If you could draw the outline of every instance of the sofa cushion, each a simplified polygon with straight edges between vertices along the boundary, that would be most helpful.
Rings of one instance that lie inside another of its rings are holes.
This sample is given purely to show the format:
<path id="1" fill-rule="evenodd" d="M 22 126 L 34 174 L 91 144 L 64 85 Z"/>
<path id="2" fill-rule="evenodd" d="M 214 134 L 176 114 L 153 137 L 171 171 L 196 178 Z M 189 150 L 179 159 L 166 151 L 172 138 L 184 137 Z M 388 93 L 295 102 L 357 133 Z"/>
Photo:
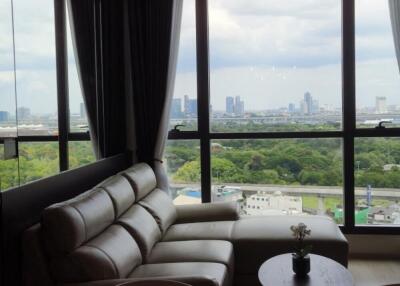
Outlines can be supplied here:
<path id="1" fill-rule="evenodd" d="M 177 217 L 177 212 L 172 200 L 167 193 L 159 189 L 156 189 L 153 191 L 140 201 L 139 200 L 139 204 L 145 208 L 153 216 L 160 228 L 163 234 L 170 226 L 170 225 L 174 223 Z"/>
<path id="2" fill-rule="evenodd" d="M 127 178 L 133 189 L 136 197 L 136 201 L 139 201 L 154 189 L 155 189 L 157 184 L 155 175 L 153 170 L 148 164 L 144 163 L 140 163 L 135 165 L 120 173 L 122 175 Z"/>
<path id="3" fill-rule="evenodd" d="M 134 192 L 131 185 L 128 180 L 124 177 L 120 175 L 115 175 L 100 183 L 97 187 L 104 189 L 110 196 L 114 206 L 115 210 L 115 218 L 117 218 L 127 210 L 135 201 L 135 197 Z"/>
<path id="4" fill-rule="evenodd" d="M 296 243 L 294 238 L 290 229 L 290 225 L 296 225 L 301 222 L 305 223 L 311 231 L 311 236 L 306 238 L 306 243 L 312 245 L 312 252 L 321 255 L 328 257 L 346 266 L 347 266 L 348 245 L 345 238 L 334 221 L 328 217 L 322 216 L 285 216 L 275 216 L 253 217 L 242 219 L 236 222 L 232 234 L 232 243 L 234 244 L 236 271 L 240 274 L 256 274 L 259 268 L 264 261 L 276 255 L 293 251 Z"/>
<path id="5" fill-rule="evenodd" d="M 226 265 L 230 272 L 233 273 L 234 262 L 233 248 L 232 243 L 228 241 L 218 240 L 196 240 L 192 241 L 182 241 L 160 242 L 155 245 L 150 254 L 146 262 L 150 264 L 157 263 L 180 262 L 211 262 L 220 263 Z"/>
<path id="6" fill-rule="evenodd" d="M 70 200 L 50 206 L 43 211 L 41 220 L 44 240 L 44 244 L 50 256 L 58 256 L 68 254 L 85 242 L 102 232 L 106 228 L 113 223 L 115 217 L 113 204 L 108 194 L 103 189 L 96 189 L 84 193 Z"/>
<path id="7" fill-rule="evenodd" d="M 129 233 L 122 227 L 118 225 L 112 225 L 95 238 L 89 241 L 65 257 L 52 259 L 51 268 L 54 278 L 60 283 L 80 282 L 97 280 L 125 278 L 136 267 L 142 263 L 142 259 L 140 251 L 136 243 Z"/>
<path id="8" fill-rule="evenodd" d="M 199 283 L 191 283 L 191 285 L 211 285 L 208 283 L 201 283 L 201 281 L 211 281 L 216 286 L 226 286 L 230 285 L 231 278 L 225 265 L 217 263 L 203 262 L 188 262 L 184 263 L 170 263 L 150 264 L 142 265 L 135 269 L 129 276 L 131 278 L 156 278 L 163 277 L 163 279 L 173 280 L 180 282 L 199 281 Z"/>
<path id="9" fill-rule="evenodd" d="M 234 222 L 232 221 L 218 221 L 214 222 L 203 222 L 195 223 L 175 224 L 171 226 L 165 234 L 162 240 L 165 241 L 171 241 L 194 240 L 230 240 L 233 228 Z"/>
<path id="10" fill-rule="evenodd" d="M 142 253 L 143 258 L 146 262 L 146 258 L 150 252 L 156 242 L 158 242 L 161 238 L 161 231 L 152 215 L 141 206 L 136 204 L 127 210 L 117 221 L 117 223 L 123 226 L 134 238 L 137 242 L 139 246 Z"/>

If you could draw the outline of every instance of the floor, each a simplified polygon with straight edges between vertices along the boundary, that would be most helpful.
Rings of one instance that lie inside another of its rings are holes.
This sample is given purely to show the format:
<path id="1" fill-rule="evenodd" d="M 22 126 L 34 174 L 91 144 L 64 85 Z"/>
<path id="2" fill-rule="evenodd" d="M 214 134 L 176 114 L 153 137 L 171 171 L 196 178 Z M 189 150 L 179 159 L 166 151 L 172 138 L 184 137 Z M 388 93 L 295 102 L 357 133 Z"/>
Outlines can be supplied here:
<path id="1" fill-rule="evenodd" d="M 394 284 L 398 283 L 400 286 L 400 260 L 387 260 L 365 259 L 350 259 L 349 264 L 349 269 L 353 276 L 355 282 L 355 286 L 378 286 Z"/>

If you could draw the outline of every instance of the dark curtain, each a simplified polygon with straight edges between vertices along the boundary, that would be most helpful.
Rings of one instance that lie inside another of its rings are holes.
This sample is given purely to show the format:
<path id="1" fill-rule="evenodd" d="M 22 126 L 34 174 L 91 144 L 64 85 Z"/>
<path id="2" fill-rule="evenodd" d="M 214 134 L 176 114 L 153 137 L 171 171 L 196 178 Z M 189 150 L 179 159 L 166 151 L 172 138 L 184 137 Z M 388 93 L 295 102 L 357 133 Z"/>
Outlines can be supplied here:
<path id="1" fill-rule="evenodd" d="M 148 163 L 154 167 L 154 156 L 157 139 L 167 95 L 167 88 L 170 54 L 171 32 L 171 27 L 173 16 L 173 0 L 153 0 L 149 1 L 137 0 L 131 0 L 127 2 L 131 60 L 131 68 L 132 88 L 134 109 L 136 136 L 136 148 L 138 161 Z"/>
<path id="2" fill-rule="evenodd" d="M 122 14 L 123 10 L 122 1 L 104 0 L 68 0 L 68 9 L 75 55 L 80 83 L 88 118 L 91 138 L 97 159 L 111 156 L 126 150 L 125 127 L 125 98 L 123 80 L 124 74 L 123 51 L 123 19 Z"/>

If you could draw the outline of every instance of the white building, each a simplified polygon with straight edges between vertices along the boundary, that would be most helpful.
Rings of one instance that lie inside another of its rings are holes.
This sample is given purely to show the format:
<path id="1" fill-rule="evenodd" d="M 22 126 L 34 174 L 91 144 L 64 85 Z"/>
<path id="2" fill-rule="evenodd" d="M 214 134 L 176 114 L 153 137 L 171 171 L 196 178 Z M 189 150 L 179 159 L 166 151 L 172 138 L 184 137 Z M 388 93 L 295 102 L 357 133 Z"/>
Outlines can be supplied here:
<path id="1" fill-rule="evenodd" d="M 376 113 L 378 114 L 382 114 L 387 113 L 386 97 L 381 96 L 377 96 L 376 99 L 376 107 L 375 105 Z"/>
<path id="2" fill-rule="evenodd" d="M 293 196 L 286 196 L 282 195 L 282 193 L 278 191 L 272 194 L 266 192 L 260 191 L 258 193 L 251 196 L 247 198 L 246 202 L 245 211 L 247 215 L 257 216 L 258 215 L 270 215 L 272 214 L 283 215 L 302 214 L 302 198 Z"/>

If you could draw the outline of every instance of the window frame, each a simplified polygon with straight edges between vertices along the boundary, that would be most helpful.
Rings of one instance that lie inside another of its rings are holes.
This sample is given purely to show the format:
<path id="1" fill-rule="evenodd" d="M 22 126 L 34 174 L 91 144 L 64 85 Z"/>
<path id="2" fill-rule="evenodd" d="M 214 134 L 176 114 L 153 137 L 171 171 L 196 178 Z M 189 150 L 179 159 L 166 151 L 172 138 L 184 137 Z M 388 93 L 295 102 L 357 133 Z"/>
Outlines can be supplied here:
<path id="1" fill-rule="evenodd" d="M 202 203 L 211 202 L 211 153 L 210 146 L 211 140 L 218 139 L 267 139 L 338 138 L 342 139 L 343 149 L 343 189 L 344 211 L 344 224 L 339 226 L 345 234 L 400 234 L 400 226 L 383 225 L 355 225 L 355 199 L 354 166 L 354 140 L 358 137 L 400 137 L 400 128 L 386 128 L 382 129 L 368 128 L 357 129 L 356 125 L 355 58 L 355 0 L 341 0 L 342 10 L 341 24 L 342 28 L 342 61 L 341 65 L 342 89 L 342 130 L 338 131 L 279 132 L 246 132 L 242 133 L 230 132 L 225 133 L 211 132 L 210 127 L 210 116 L 209 111 L 210 97 L 209 39 L 208 34 L 208 0 L 196 0 L 196 33 L 197 77 L 198 125 L 198 131 L 189 131 L 169 132 L 168 139 L 173 140 L 180 140 L 195 139 L 200 140 L 201 188 Z"/>
<path id="2" fill-rule="evenodd" d="M 18 135 L 15 139 L 17 144 L 20 142 L 32 143 L 39 142 L 59 142 L 59 171 L 61 172 L 69 169 L 69 156 L 68 141 L 89 141 L 91 140 L 89 132 L 70 132 L 69 100 L 68 79 L 67 37 L 66 2 L 65 0 L 54 0 L 54 1 L 55 49 L 57 88 L 57 103 L 58 125 L 58 135 L 28 135 L 22 136 Z M 4 143 L 3 138 L 0 138 L 0 144 Z"/>

